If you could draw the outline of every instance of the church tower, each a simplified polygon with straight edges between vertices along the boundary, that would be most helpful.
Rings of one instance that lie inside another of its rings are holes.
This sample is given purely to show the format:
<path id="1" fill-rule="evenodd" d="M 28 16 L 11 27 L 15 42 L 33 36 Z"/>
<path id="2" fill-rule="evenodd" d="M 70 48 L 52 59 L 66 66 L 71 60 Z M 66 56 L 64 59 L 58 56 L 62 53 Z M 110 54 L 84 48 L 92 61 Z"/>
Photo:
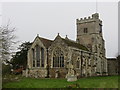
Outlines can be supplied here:
<path id="1" fill-rule="evenodd" d="M 86 46 L 91 52 L 98 54 L 98 56 L 100 55 L 104 57 L 105 57 L 105 53 L 104 40 L 102 34 L 102 22 L 99 18 L 99 14 L 97 13 L 93 14 L 92 13 L 92 17 L 84 18 L 79 19 L 81 20 L 77 19 L 76 21 L 77 27 L 77 37 L 76 41 L 81 44 Z"/>

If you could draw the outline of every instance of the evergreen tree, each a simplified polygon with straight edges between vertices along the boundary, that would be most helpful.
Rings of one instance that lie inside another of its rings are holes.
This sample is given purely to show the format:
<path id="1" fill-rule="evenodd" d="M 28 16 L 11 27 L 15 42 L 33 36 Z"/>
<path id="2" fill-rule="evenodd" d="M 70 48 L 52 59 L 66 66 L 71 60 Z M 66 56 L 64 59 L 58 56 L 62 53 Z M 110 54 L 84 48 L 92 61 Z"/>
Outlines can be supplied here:
<path id="1" fill-rule="evenodd" d="M 21 68 L 19 67 L 22 66 L 24 68 L 28 67 L 27 66 L 27 53 L 32 43 L 28 42 L 24 42 L 26 43 L 22 43 L 19 47 L 18 50 L 20 51 L 17 51 L 15 55 L 13 55 L 10 63 L 13 65 L 13 69 Z"/>

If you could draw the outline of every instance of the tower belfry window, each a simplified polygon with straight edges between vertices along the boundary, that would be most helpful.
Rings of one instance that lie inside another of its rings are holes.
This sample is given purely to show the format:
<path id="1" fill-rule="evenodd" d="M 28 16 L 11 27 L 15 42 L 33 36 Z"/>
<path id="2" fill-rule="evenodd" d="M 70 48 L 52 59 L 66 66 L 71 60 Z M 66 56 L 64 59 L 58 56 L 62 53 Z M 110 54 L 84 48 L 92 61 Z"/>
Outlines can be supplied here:
<path id="1" fill-rule="evenodd" d="M 80 58 L 79 56 L 77 59 L 76 68 L 80 68 L 80 64 L 81 66 L 80 62 L 81 64 Z"/>
<path id="2" fill-rule="evenodd" d="M 84 28 L 84 33 L 88 33 L 88 28 Z"/>
<path id="3" fill-rule="evenodd" d="M 98 32 L 102 33 L 102 26 L 103 25 L 99 24 L 100 27 L 100 31 Z"/>

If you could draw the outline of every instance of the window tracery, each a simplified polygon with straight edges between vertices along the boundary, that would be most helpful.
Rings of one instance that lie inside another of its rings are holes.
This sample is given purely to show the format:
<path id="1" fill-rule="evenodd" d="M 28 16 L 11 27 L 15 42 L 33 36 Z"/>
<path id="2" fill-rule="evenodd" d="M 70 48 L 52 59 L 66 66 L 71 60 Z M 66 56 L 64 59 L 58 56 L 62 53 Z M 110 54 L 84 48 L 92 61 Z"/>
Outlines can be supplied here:
<path id="1" fill-rule="evenodd" d="M 64 67 L 64 54 L 62 50 L 60 49 L 62 48 L 56 48 L 53 53 L 53 67 Z"/>
<path id="2" fill-rule="evenodd" d="M 43 48 L 38 45 L 37 44 L 33 50 L 32 48 L 32 53 L 33 65 L 31 66 L 36 67 L 44 67 L 44 48 Z"/>

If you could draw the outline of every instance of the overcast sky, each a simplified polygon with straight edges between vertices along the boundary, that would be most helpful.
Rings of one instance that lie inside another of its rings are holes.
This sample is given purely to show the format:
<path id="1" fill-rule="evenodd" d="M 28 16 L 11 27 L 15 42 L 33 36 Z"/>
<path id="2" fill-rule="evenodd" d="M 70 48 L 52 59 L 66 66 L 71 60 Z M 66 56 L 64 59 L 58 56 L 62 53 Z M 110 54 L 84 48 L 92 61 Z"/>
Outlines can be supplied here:
<path id="1" fill-rule="evenodd" d="M 78 18 L 82 18 L 90 16 L 96 12 L 96 6 L 96 2 L 77 2 L 73 3 L 65 2 L 61 2 L 57 3 L 53 2 L 40 2 L 36 3 L 34 2 L 28 3 L 22 2 L 24 3 L 17 3 L 13 2 L 15 3 L 2 3 L 2 20 L 3 25 L 8 22 L 9 18 L 11 22 L 11 26 L 16 27 L 17 29 L 17 31 L 15 33 L 18 38 L 16 39 L 22 42 L 27 41 L 33 41 L 37 34 L 39 34 L 39 36 L 53 40 L 56 37 L 57 33 L 61 33 L 59 34 L 64 38 L 66 34 L 71 39 L 76 40 L 76 19 Z M 103 37 L 105 41 L 106 55 L 108 57 L 113 57 L 117 56 L 118 50 L 118 9 L 117 2 L 98 2 L 98 11 L 97 11 L 100 15 L 100 18 L 103 22 Z"/>

